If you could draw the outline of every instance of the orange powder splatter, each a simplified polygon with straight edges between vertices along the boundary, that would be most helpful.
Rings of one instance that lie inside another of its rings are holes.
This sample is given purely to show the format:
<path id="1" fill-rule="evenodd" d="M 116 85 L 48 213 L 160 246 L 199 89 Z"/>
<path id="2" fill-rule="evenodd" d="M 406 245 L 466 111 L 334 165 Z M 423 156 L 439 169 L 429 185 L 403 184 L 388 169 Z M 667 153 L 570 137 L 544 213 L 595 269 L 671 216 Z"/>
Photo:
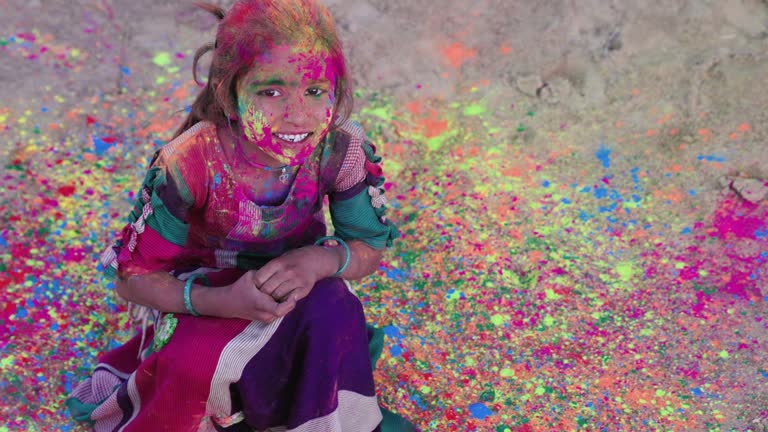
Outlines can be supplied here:
<path id="1" fill-rule="evenodd" d="M 475 50 L 466 47 L 459 42 L 456 42 L 452 44 L 442 48 L 441 51 L 443 55 L 453 68 L 458 68 L 466 61 L 476 56 Z"/>

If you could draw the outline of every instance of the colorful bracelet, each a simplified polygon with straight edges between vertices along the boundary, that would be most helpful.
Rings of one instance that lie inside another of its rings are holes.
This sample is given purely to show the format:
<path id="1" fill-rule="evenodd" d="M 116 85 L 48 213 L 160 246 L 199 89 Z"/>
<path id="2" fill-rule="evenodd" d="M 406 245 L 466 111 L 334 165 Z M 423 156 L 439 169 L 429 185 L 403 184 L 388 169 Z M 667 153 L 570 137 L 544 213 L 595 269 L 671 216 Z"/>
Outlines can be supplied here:
<path id="1" fill-rule="evenodd" d="M 197 273 L 190 276 L 186 281 L 184 288 L 183 298 L 185 307 L 190 314 L 194 316 L 200 316 L 199 312 L 196 311 L 192 305 L 191 298 L 191 289 L 192 283 L 195 279 L 200 278 L 204 280 L 206 284 L 210 283 L 206 275 L 201 273 Z"/>
<path id="2" fill-rule="evenodd" d="M 332 277 L 336 277 L 340 276 L 343 272 L 347 270 L 351 260 L 351 252 L 348 246 L 344 240 L 336 236 L 324 236 L 315 241 L 314 245 L 318 245 L 325 242 L 329 240 L 334 240 L 343 246 L 345 250 L 345 260 L 343 264 L 336 273 L 333 274 Z"/>

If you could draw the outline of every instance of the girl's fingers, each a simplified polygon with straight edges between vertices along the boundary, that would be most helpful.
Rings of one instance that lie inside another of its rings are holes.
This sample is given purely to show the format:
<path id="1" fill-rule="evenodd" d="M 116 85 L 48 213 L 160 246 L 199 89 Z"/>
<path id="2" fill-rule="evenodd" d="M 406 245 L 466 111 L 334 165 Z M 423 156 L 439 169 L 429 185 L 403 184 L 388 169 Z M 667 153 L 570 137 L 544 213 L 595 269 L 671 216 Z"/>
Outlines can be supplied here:
<path id="1" fill-rule="evenodd" d="M 289 300 L 278 304 L 278 308 L 276 312 L 277 317 L 282 317 L 286 315 L 294 309 L 296 305 L 296 304 L 295 300 L 289 299 Z"/>
<path id="2" fill-rule="evenodd" d="M 258 270 L 254 271 L 252 275 L 252 279 L 255 285 L 259 289 L 261 289 L 263 285 L 275 275 L 278 271 L 279 264 L 278 259 L 272 259 L 274 260 L 268 262 L 268 263 Z"/>
<path id="3" fill-rule="evenodd" d="M 282 284 L 286 282 L 285 273 L 281 272 L 277 272 L 272 274 L 270 278 L 263 283 L 261 285 L 258 289 L 263 293 L 272 296 L 276 289 Z"/>
<path id="4" fill-rule="evenodd" d="M 271 294 L 273 298 L 279 301 L 286 299 L 290 299 L 289 294 L 296 291 L 301 288 L 299 281 L 291 280 L 286 282 L 282 284 Z"/>
<path id="5" fill-rule="evenodd" d="M 285 294 L 282 298 L 293 302 L 297 302 L 299 301 L 308 295 L 310 290 L 302 287 L 298 287 Z"/>

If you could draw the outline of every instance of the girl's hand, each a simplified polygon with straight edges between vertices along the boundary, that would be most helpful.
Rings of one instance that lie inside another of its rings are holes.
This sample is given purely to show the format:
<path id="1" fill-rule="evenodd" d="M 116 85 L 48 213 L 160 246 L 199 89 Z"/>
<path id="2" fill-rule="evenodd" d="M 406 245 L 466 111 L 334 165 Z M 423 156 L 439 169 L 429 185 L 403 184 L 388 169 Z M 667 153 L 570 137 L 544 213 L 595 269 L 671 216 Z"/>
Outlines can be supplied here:
<path id="1" fill-rule="evenodd" d="M 260 291 L 277 301 L 293 302 L 294 304 L 308 295 L 318 280 L 331 276 L 340 266 L 338 257 L 333 253 L 319 246 L 309 246 L 292 250 L 272 260 L 254 274 L 255 282 Z"/>
<path id="2" fill-rule="evenodd" d="M 251 269 L 241 276 L 238 280 L 228 287 L 228 292 L 224 293 L 229 299 L 231 313 L 234 317 L 254 321 L 258 321 L 266 323 L 271 323 L 280 317 L 287 315 L 296 306 L 296 301 L 290 300 L 285 302 L 279 303 L 273 299 L 270 295 L 266 294 L 259 290 L 256 280 L 257 271 Z"/>

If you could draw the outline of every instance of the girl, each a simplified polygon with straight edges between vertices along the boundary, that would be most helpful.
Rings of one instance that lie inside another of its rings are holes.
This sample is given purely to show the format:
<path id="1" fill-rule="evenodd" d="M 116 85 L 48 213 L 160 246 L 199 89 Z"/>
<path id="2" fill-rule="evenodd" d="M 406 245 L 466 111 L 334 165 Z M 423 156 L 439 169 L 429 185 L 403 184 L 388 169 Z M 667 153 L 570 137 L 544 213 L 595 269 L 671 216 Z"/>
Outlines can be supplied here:
<path id="1" fill-rule="evenodd" d="M 343 53 L 329 12 L 311 0 L 238 0 L 227 13 L 213 5 L 200 5 L 220 18 L 215 44 L 198 49 L 193 67 L 206 51 L 214 51 L 208 81 L 173 140 L 155 153 L 128 223 L 116 241 L 100 258 L 108 276 L 116 278 L 116 293 L 141 309 L 142 334 L 101 357 L 93 375 L 77 387 L 66 402 L 75 420 L 91 422 L 96 431 L 335 431 L 410 430 L 410 424 L 377 407 L 368 342 L 381 349 L 380 334 L 366 327 L 362 307 L 346 281 L 363 278 L 376 270 L 383 251 L 399 235 L 394 225 L 385 218 L 380 160 L 359 125 L 347 120 L 353 103 Z M 325 237 L 323 196 L 328 195 L 335 236 Z M 155 325 L 146 326 L 148 315 L 154 315 Z"/>

